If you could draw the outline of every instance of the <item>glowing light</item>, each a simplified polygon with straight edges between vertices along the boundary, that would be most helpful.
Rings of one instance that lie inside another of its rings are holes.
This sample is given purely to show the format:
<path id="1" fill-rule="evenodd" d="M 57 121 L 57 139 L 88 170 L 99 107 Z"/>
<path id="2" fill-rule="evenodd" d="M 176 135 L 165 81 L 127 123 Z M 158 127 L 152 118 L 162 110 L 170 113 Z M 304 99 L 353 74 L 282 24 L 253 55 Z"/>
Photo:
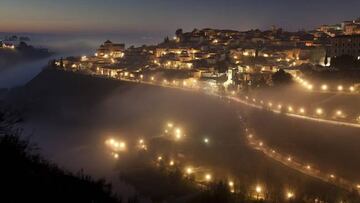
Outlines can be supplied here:
<path id="1" fill-rule="evenodd" d="M 155 79 L 155 77 L 151 77 L 151 80 L 154 81 Z"/>
<path id="2" fill-rule="evenodd" d="M 330 178 L 334 179 L 335 177 L 335 175 L 334 174 L 330 174 Z"/>
<path id="3" fill-rule="evenodd" d="M 288 110 L 289 112 L 293 112 L 293 108 L 290 106 L 289 105 Z"/>
<path id="4" fill-rule="evenodd" d="M 262 187 L 258 185 L 257 185 L 255 189 L 255 190 L 257 193 L 261 193 L 262 191 Z"/>
<path id="5" fill-rule="evenodd" d="M 139 146 L 138 147 L 143 150 L 147 150 L 147 146 L 145 145 L 143 140 L 139 140 Z"/>
<path id="6" fill-rule="evenodd" d="M 121 148 L 125 148 L 126 146 L 127 145 L 123 142 L 121 142 L 119 146 Z"/>
<path id="7" fill-rule="evenodd" d="M 173 123 L 169 123 L 166 125 L 170 128 L 174 127 L 173 126 Z"/>
<path id="8" fill-rule="evenodd" d="M 278 109 L 282 109 L 282 105 L 280 103 L 278 106 Z"/>
<path id="9" fill-rule="evenodd" d="M 169 164 L 171 166 L 173 166 L 175 164 L 174 161 L 170 161 Z"/>
<path id="10" fill-rule="evenodd" d="M 205 174 L 205 180 L 209 182 L 210 180 L 211 182 L 212 178 L 211 174 Z"/>
<path id="11" fill-rule="evenodd" d="M 117 159 L 119 158 L 119 154 L 118 153 L 114 153 L 113 156 L 116 160 Z"/>
<path id="12" fill-rule="evenodd" d="M 337 116 L 342 116 L 343 114 L 344 113 L 340 110 L 337 110 L 336 113 Z"/>
<path id="13" fill-rule="evenodd" d="M 291 199 L 295 197 L 293 196 L 295 196 L 293 192 L 289 191 L 288 191 L 286 195 L 287 200 L 288 199 Z"/>
<path id="14" fill-rule="evenodd" d="M 191 167 L 187 167 L 186 169 L 186 173 L 189 175 L 193 173 L 193 169 Z"/>
<path id="15" fill-rule="evenodd" d="M 309 84 L 308 86 L 307 84 L 307 88 L 310 90 L 314 89 L 313 88 L 313 85 Z"/>
<path id="16" fill-rule="evenodd" d="M 263 146 L 263 142 L 259 142 L 259 146 Z"/>
<path id="17" fill-rule="evenodd" d="M 293 158 L 289 157 L 288 156 L 287 161 L 291 162 L 293 160 L 291 159 Z"/>
<path id="18" fill-rule="evenodd" d="M 317 108 L 316 110 L 316 114 L 321 115 L 323 114 L 323 110 L 321 108 Z"/>
<path id="19" fill-rule="evenodd" d="M 312 166 L 308 165 L 307 164 L 306 169 L 310 170 L 312 168 L 310 167 Z"/>
<path id="20" fill-rule="evenodd" d="M 324 84 L 324 85 L 321 86 L 321 89 L 324 91 L 328 90 L 328 86 Z"/>
<path id="21" fill-rule="evenodd" d="M 302 114 L 306 113 L 305 112 L 305 109 L 304 108 L 300 108 L 299 112 Z"/>
<path id="22" fill-rule="evenodd" d="M 337 88 L 338 91 L 343 91 L 343 86 L 341 85 L 340 84 Z"/>
<path id="23" fill-rule="evenodd" d="M 272 107 L 273 105 L 270 101 L 268 104 L 269 107 Z"/>
<path id="24" fill-rule="evenodd" d="M 160 161 L 163 159 L 162 156 L 158 156 L 157 160 Z"/>
<path id="25" fill-rule="evenodd" d="M 176 138 L 177 140 L 181 139 L 181 135 L 180 134 L 176 134 Z"/>
<path id="26" fill-rule="evenodd" d="M 350 92 L 354 92 L 355 90 L 356 89 L 352 86 L 349 87 Z"/>
<path id="27" fill-rule="evenodd" d="M 81 59 L 81 61 L 86 61 L 87 60 L 87 56 L 82 56 Z"/>
<path id="28" fill-rule="evenodd" d="M 248 137 L 251 138 L 254 136 L 251 134 L 249 134 Z"/>
<path id="29" fill-rule="evenodd" d="M 229 181 L 228 183 L 229 187 L 234 187 L 234 182 L 233 181 Z"/>
<path id="30" fill-rule="evenodd" d="M 111 138 L 111 139 L 106 140 L 105 143 L 106 144 L 113 150 L 116 151 L 125 151 L 126 149 L 126 143 L 124 142 L 119 142 L 114 139 Z"/>
<path id="31" fill-rule="evenodd" d="M 115 140 L 113 139 L 109 139 L 107 142 L 111 144 L 114 144 L 115 142 Z"/>
<path id="32" fill-rule="evenodd" d="M 203 142 L 204 140 L 204 143 L 208 144 L 209 143 L 209 139 L 208 138 L 204 138 Z"/>

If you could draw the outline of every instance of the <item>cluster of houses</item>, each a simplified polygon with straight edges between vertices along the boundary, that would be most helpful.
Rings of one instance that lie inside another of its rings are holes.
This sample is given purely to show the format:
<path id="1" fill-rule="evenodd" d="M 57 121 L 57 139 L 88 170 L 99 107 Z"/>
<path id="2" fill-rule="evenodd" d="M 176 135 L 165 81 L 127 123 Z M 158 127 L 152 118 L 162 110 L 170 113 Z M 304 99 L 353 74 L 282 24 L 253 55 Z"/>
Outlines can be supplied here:
<path id="1" fill-rule="evenodd" d="M 322 32 L 332 37 L 344 35 L 356 35 L 360 34 L 360 18 L 357 18 L 359 19 L 348 21 L 343 21 L 342 23 L 330 25 L 323 25 L 318 28 L 317 31 L 321 33 Z"/>
<path id="2" fill-rule="evenodd" d="M 10 36 L 6 36 L 1 39 L 0 40 L 0 48 L 9 49 L 14 49 L 22 43 L 20 42 L 25 42 L 30 41 L 30 38 L 22 36 L 19 36 L 14 35 Z"/>
<path id="3" fill-rule="evenodd" d="M 165 38 L 163 42 L 156 45 L 125 48 L 125 44 L 117 44 L 108 40 L 101 45 L 94 56 L 72 57 L 56 61 L 57 65 L 86 70 L 94 70 L 99 73 L 115 77 L 126 72 L 130 72 L 129 76 L 151 71 L 181 71 L 186 72 L 192 77 L 203 79 L 215 80 L 219 78 L 228 78 L 231 73 L 231 78 L 239 84 L 254 84 L 258 80 L 271 84 L 271 75 L 279 69 L 289 69 L 289 71 L 296 71 L 296 67 L 306 64 L 328 66 L 332 57 L 348 54 L 358 57 L 360 56 L 360 37 L 355 33 L 350 34 L 348 24 L 344 24 L 342 28 L 332 27 L 342 34 L 333 36 L 332 32 L 324 26 L 314 31 L 287 32 L 275 27 L 267 31 L 251 30 L 243 32 L 231 30 L 208 29 L 195 29 L 190 32 L 185 32 L 181 29 L 177 30 L 172 38 Z M 352 24 L 359 24 L 359 20 L 355 20 Z"/>

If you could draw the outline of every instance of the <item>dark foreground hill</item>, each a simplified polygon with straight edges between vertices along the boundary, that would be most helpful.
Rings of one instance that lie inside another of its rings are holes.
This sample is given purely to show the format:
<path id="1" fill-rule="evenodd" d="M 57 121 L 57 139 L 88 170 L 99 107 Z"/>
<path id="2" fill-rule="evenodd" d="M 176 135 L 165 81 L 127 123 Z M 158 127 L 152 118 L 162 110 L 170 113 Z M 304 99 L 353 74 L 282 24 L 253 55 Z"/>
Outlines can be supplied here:
<path id="1" fill-rule="evenodd" d="M 1 189 L 0 202 L 121 202 L 111 193 L 111 185 L 107 184 L 104 180 L 95 180 L 81 171 L 76 174 L 71 173 L 46 160 L 39 155 L 36 148 L 27 141 L 20 139 L 20 132 L 12 127 L 19 121 L 18 117 L 11 114 L 4 110 L 0 110 L 0 161 L 1 165 L 0 174 L 0 187 Z"/>

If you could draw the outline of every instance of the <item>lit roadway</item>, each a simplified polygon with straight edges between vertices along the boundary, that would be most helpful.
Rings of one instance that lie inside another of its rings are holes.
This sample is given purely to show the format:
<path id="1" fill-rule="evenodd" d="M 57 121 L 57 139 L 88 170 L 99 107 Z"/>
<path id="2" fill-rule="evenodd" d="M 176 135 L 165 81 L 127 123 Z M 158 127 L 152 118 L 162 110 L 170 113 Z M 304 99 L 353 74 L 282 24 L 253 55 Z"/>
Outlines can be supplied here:
<path id="1" fill-rule="evenodd" d="M 335 125 L 353 127 L 360 128 L 360 124 L 341 121 L 330 120 L 326 119 L 311 117 L 304 115 L 300 115 L 298 114 L 281 112 L 280 110 L 276 110 L 264 107 L 263 105 L 259 105 L 252 103 L 246 101 L 234 96 L 225 96 L 226 98 L 239 103 L 255 108 L 259 109 L 263 109 L 276 113 L 284 115 L 289 117 L 306 120 Z M 145 84 L 159 86 L 169 88 L 179 89 L 184 90 L 191 91 L 200 90 L 199 88 L 193 89 L 195 88 L 189 88 L 178 86 L 171 85 L 170 81 L 166 84 L 159 83 L 150 81 L 135 81 L 131 79 L 125 79 L 121 78 L 120 80 Z M 218 97 L 222 96 L 221 95 L 214 93 L 208 95 L 220 96 Z"/>
<path id="2" fill-rule="evenodd" d="M 331 120 L 319 118 L 311 117 L 303 115 L 296 114 L 290 113 L 280 112 L 282 111 L 266 108 L 264 106 L 251 103 L 241 99 L 237 97 L 231 96 L 225 96 L 229 99 L 236 102 L 241 103 L 248 106 L 259 109 L 265 109 L 271 111 L 275 113 L 280 113 L 287 116 L 295 118 L 308 120 L 318 122 L 336 125 L 352 127 L 360 128 L 360 124 L 346 122 L 340 121 Z"/>
<path id="3" fill-rule="evenodd" d="M 250 147 L 256 150 L 260 151 L 268 157 L 279 162 L 288 167 L 307 175 L 321 180 L 328 183 L 335 185 L 346 190 L 351 191 L 358 188 L 357 184 L 351 182 L 340 177 L 338 177 L 333 174 L 322 173 L 320 170 L 313 168 L 309 165 L 300 162 L 296 160 L 290 156 L 281 154 L 274 150 L 264 144 L 261 140 L 257 139 L 251 134 L 251 136 L 248 136 L 248 143 Z"/>

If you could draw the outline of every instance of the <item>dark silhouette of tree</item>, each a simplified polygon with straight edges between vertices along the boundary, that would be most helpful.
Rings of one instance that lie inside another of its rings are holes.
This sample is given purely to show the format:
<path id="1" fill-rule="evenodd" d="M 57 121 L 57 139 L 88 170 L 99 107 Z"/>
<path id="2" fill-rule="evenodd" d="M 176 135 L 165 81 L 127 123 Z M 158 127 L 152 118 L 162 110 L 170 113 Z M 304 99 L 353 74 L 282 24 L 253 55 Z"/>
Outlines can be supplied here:
<path id="1" fill-rule="evenodd" d="M 291 84 L 292 82 L 292 76 L 288 73 L 287 73 L 282 69 L 280 69 L 280 70 L 273 74 L 272 77 L 273 84 L 276 86 L 281 85 Z"/>
<path id="2" fill-rule="evenodd" d="M 224 182 L 220 181 L 221 182 L 216 182 L 209 185 L 206 190 L 205 190 L 197 197 L 191 202 L 204 203 L 232 203 L 236 202 L 235 197 L 230 191 L 230 190 L 228 186 L 229 185 Z"/>
<path id="3" fill-rule="evenodd" d="M 60 67 L 63 67 L 64 63 L 63 62 L 63 58 L 60 58 Z"/>
<path id="4" fill-rule="evenodd" d="M 324 62 L 325 65 L 329 64 L 328 63 L 328 55 L 326 51 Z"/>
<path id="5" fill-rule="evenodd" d="M 183 32 L 184 31 L 180 28 L 176 30 L 175 35 L 178 37 L 182 36 Z"/>
<path id="6" fill-rule="evenodd" d="M 1 165 L 0 174 L 0 180 L 1 189 L 0 202 L 122 202 L 111 193 L 111 185 L 106 183 L 105 180 L 93 180 L 90 176 L 86 175 L 81 171 L 76 175 L 62 169 L 41 157 L 38 152 L 38 148 L 27 140 L 21 138 L 21 131 L 17 129 L 16 125 L 21 121 L 17 114 L 8 113 L 8 111 L 0 110 L 0 161 Z"/>
<path id="7" fill-rule="evenodd" d="M 344 56 L 334 57 L 332 58 L 331 62 L 331 66 L 332 66 L 339 69 L 349 69 L 360 68 L 360 60 L 357 60 L 357 58 L 349 55 L 342 55 Z"/>

